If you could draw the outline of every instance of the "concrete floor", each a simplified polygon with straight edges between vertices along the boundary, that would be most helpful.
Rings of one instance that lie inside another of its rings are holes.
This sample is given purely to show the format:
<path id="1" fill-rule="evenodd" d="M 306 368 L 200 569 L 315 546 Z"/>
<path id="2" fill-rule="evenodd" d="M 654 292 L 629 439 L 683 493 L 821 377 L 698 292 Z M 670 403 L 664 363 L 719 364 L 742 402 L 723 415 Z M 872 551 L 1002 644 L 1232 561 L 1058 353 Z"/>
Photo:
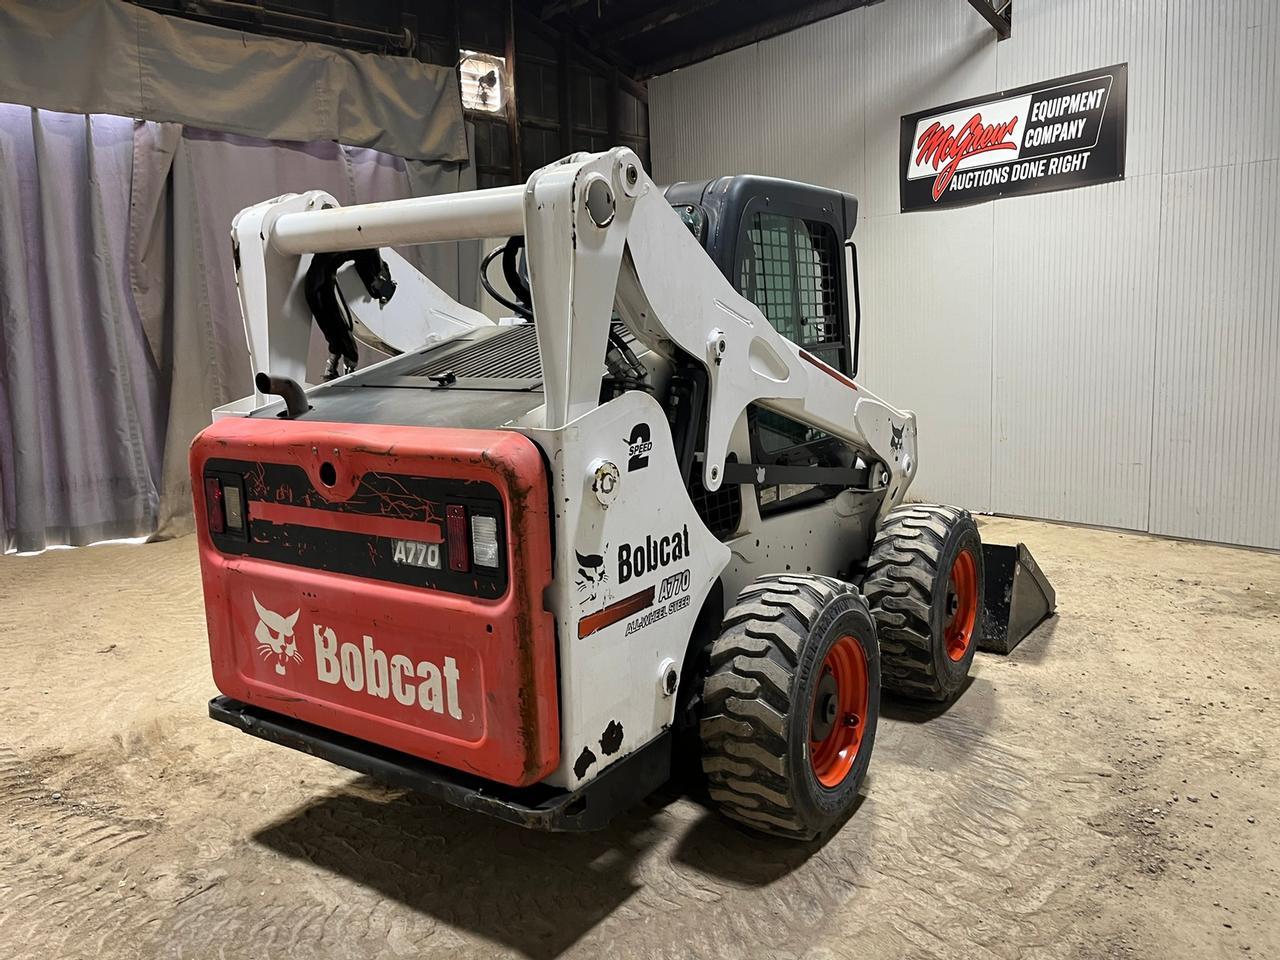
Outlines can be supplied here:
<path id="1" fill-rule="evenodd" d="M 915 958 L 1280 957 L 1280 850 L 1275 792 L 1280 786 L 1280 556 L 1047 524 L 992 519 L 983 524 L 988 541 L 1027 541 L 1058 590 L 1061 615 L 1006 659 L 978 655 L 971 685 L 952 709 L 930 716 L 889 704 L 860 809 L 825 846 L 798 847 L 747 836 L 687 799 L 658 795 L 599 835 L 531 834 L 379 786 L 319 761 L 245 737 L 204 717 L 212 693 L 193 541 L 94 548 L 0 561 L 0 957 L 386 957 Z"/>

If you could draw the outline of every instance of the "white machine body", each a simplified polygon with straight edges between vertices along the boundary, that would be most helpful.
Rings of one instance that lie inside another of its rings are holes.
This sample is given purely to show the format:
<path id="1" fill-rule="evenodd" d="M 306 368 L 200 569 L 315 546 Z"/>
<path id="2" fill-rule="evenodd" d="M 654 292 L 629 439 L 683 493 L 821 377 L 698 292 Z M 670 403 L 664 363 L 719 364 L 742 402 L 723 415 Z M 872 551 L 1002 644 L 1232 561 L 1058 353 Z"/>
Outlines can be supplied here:
<path id="1" fill-rule="evenodd" d="M 493 429 L 516 430 L 537 443 L 549 467 L 554 531 L 554 581 L 545 601 L 557 623 L 562 762 L 547 783 L 576 789 L 674 724 L 675 693 L 697 617 L 719 581 L 726 606 L 755 575 L 790 569 L 834 574 L 847 569 L 874 519 L 902 502 L 918 466 L 915 416 L 899 410 L 778 333 L 761 312 L 726 280 L 628 148 L 591 155 L 579 154 L 535 172 L 523 186 L 347 207 L 320 192 L 280 197 L 245 210 L 234 221 L 240 297 L 254 370 L 304 382 L 312 322 L 299 288 L 312 253 L 524 235 L 545 403 Z M 869 487 L 780 515 L 762 518 L 754 496 L 744 496 L 736 531 L 717 537 L 704 523 L 681 476 L 667 412 L 651 392 L 632 389 L 601 403 L 602 377 L 613 315 L 617 314 L 659 389 L 677 358 L 694 358 L 705 367 L 709 395 L 698 480 L 709 495 L 727 483 L 750 484 L 725 472 L 751 460 L 745 423 L 749 406 L 771 410 L 846 442 L 868 469 Z M 358 279 L 339 279 L 353 313 L 372 338 L 394 349 L 409 350 L 493 320 L 458 303 L 391 250 L 383 251 L 399 289 L 387 306 L 363 297 Z M 247 412 L 275 399 L 256 394 L 219 415 Z M 343 380 L 314 388 L 316 396 Z"/>

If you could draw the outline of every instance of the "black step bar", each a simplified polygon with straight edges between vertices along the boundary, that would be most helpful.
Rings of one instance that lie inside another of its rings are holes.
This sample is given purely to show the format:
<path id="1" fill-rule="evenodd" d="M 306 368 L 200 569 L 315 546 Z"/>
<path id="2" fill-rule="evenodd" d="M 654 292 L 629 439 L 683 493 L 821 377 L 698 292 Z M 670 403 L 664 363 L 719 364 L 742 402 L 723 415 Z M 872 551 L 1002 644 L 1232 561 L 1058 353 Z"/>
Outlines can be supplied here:
<path id="1" fill-rule="evenodd" d="M 295 749 L 371 777 L 386 785 L 411 789 L 457 807 L 478 812 L 528 828 L 564 832 L 602 830 L 619 813 L 633 806 L 670 778 L 672 742 L 670 730 L 609 767 L 577 791 L 566 791 L 540 784 L 524 788 L 514 788 L 483 779 L 225 697 L 220 695 L 209 702 L 210 717 L 261 739 Z"/>

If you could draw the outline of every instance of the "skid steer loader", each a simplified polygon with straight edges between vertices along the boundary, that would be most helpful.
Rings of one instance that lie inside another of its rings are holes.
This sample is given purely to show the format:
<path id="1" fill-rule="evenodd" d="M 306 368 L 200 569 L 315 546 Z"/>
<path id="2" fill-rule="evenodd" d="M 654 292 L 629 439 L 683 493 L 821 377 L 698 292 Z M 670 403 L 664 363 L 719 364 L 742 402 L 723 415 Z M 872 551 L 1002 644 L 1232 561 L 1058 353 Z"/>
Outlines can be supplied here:
<path id="1" fill-rule="evenodd" d="M 858 206 L 850 195 L 751 175 L 658 188 L 627 148 L 548 165 L 520 186 L 343 208 L 322 192 L 285 196 L 241 212 L 232 228 L 240 291 L 257 393 L 220 411 L 190 454 L 213 672 L 219 691 L 210 715 L 253 735 L 508 821 L 550 829 L 593 829 L 670 778 L 676 752 L 696 754 L 711 799 L 726 815 L 758 831 L 802 838 L 823 832 L 851 810 L 872 754 L 882 689 L 911 697 L 946 700 L 961 690 L 984 627 L 984 552 L 975 523 L 965 510 L 904 500 L 918 464 L 916 419 L 855 382 L 857 339 L 856 259 L 848 245 Z M 499 323 L 454 301 L 390 248 L 396 246 L 510 236 L 500 251 L 516 323 Z M 329 342 L 331 381 L 303 388 L 313 319 Z M 359 338 L 403 353 L 357 371 Z"/>

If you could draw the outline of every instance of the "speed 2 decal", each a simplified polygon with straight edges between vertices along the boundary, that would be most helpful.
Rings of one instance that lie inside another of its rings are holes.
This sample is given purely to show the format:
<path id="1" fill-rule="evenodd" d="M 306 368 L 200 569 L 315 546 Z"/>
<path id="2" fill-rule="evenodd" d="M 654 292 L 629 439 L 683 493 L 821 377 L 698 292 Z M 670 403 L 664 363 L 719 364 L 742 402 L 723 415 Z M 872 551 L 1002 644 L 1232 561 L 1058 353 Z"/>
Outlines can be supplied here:
<path id="1" fill-rule="evenodd" d="M 652 449 L 651 432 L 649 425 L 643 421 L 634 425 L 627 440 L 628 446 L 628 472 L 633 472 L 647 467 L 649 462 L 649 454 Z"/>

